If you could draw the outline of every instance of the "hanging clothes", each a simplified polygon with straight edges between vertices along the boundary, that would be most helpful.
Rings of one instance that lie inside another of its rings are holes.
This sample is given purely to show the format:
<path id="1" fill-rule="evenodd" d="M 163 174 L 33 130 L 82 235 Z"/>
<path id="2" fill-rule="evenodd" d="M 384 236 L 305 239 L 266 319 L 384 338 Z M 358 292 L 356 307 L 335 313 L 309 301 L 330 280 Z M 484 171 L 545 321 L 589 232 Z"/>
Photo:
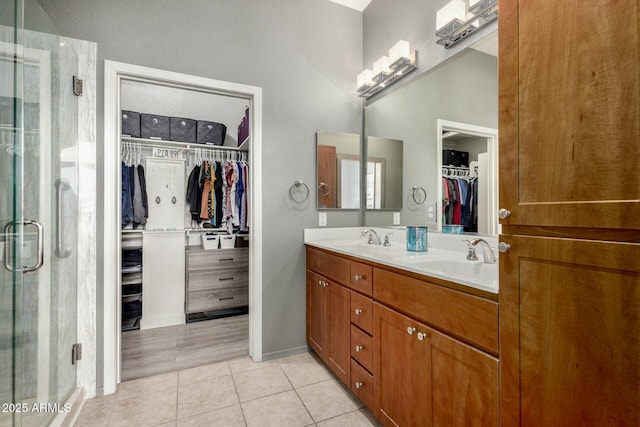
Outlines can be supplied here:
<path id="1" fill-rule="evenodd" d="M 215 161 L 215 177 L 214 186 L 215 202 L 215 222 L 214 226 L 218 228 L 221 227 L 223 218 L 223 169 L 222 165 L 219 161 Z"/>
<path id="2" fill-rule="evenodd" d="M 133 166 L 132 165 L 131 170 L 133 172 L 134 182 L 133 189 L 134 187 L 133 198 L 133 224 L 135 229 L 139 225 L 144 225 L 147 221 L 147 216 L 145 216 L 146 212 L 143 200 L 142 185 L 141 187 L 140 175 L 137 167 Z"/>
<path id="3" fill-rule="evenodd" d="M 186 198 L 191 216 L 192 221 L 201 222 L 200 214 L 202 195 L 202 190 L 199 184 L 201 166 L 195 165 L 190 174 L 187 183 Z"/>
<path id="4" fill-rule="evenodd" d="M 133 221 L 134 212 L 133 211 L 133 202 L 132 204 L 133 197 L 131 185 L 131 181 L 129 175 L 129 168 L 123 161 L 121 164 L 121 179 L 122 187 L 121 192 L 122 220 L 122 226 L 125 226 L 129 224 Z"/>
<path id="5" fill-rule="evenodd" d="M 209 216 L 210 194 L 211 190 L 210 185 L 211 178 L 210 174 L 210 170 L 207 160 L 203 164 L 203 179 L 201 180 L 203 189 L 202 194 L 202 201 L 201 205 L 200 218 L 207 221 L 211 218 Z"/>

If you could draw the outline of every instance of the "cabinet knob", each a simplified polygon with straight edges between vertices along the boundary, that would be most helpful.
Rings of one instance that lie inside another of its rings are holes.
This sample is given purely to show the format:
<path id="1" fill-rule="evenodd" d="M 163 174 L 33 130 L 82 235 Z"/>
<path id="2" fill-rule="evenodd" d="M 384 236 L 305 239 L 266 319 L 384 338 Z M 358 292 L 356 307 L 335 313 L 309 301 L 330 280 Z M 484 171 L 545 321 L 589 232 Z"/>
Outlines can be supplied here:
<path id="1" fill-rule="evenodd" d="M 417 330 L 415 328 L 411 327 L 407 327 L 407 332 L 410 336 L 411 335 Z"/>
<path id="2" fill-rule="evenodd" d="M 498 215 L 500 219 L 506 219 L 510 217 L 511 216 L 511 212 L 509 210 L 502 208 L 498 210 Z"/>
<path id="3" fill-rule="evenodd" d="M 418 332 L 417 335 L 418 340 L 421 341 L 422 341 L 427 338 L 427 334 L 426 333 Z"/>
<path id="4" fill-rule="evenodd" d="M 355 382 L 355 386 L 358 390 L 359 389 L 363 387 L 363 383 L 361 382 Z"/>
<path id="5" fill-rule="evenodd" d="M 322 286 L 323 281 L 322 280 L 318 280 L 318 285 Z"/>
<path id="6" fill-rule="evenodd" d="M 359 351 L 363 350 L 363 346 L 357 345 L 355 347 L 355 351 L 357 352 L 361 352 Z"/>
<path id="7" fill-rule="evenodd" d="M 500 253 L 505 253 L 510 251 L 511 245 L 507 243 L 503 242 L 500 242 L 498 246 L 498 249 Z"/>
<path id="8" fill-rule="evenodd" d="M 360 315 L 363 311 L 362 309 L 355 308 L 357 309 L 354 310 L 356 315 Z"/>
<path id="9" fill-rule="evenodd" d="M 354 277 L 355 281 L 359 281 L 363 280 L 364 277 L 360 275 L 355 275 Z"/>

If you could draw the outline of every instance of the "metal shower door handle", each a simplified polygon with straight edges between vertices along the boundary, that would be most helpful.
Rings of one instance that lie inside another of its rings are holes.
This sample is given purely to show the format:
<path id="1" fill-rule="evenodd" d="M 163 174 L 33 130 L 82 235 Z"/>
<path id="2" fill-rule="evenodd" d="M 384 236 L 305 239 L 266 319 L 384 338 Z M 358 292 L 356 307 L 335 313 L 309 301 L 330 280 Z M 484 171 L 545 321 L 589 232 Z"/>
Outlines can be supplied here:
<path id="1" fill-rule="evenodd" d="M 42 224 L 36 221 L 28 220 L 24 220 L 20 221 L 10 222 L 4 226 L 5 242 L 4 267 L 11 272 L 19 272 L 26 273 L 39 270 L 44 265 L 44 228 Z M 13 233 L 14 228 L 14 224 L 20 224 L 24 227 L 31 225 L 37 228 L 37 250 L 38 255 L 36 264 L 33 266 L 24 266 L 21 268 L 15 268 L 15 266 L 11 264 L 11 242 L 14 239 L 10 237 Z"/>
<path id="2" fill-rule="evenodd" d="M 71 189 L 71 188 L 67 181 L 59 178 L 55 183 L 57 191 L 57 217 L 56 240 L 56 244 L 55 255 L 59 258 L 67 258 L 71 253 L 71 249 L 65 249 L 63 241 L 64 235 L 63 230 L 63 215 L 64 211 L 63 206 L 63 195 L 65 191 Z"/>

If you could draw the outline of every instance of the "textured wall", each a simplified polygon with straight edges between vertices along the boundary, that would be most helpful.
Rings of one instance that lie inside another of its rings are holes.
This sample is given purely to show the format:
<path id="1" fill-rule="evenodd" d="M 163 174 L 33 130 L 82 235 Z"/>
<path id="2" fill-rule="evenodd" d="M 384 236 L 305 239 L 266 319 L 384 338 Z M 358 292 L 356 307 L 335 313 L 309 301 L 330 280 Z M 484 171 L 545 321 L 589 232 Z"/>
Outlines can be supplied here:
<path id="1" fill-rule="evenodd" d="M 107 59 L 263 87 L 263 231 L 264 246 L 263 275 L 263 350 L 267 357 L 305 345 L 305 259 L 302 241 L 302 229 L 317 225 L 315 202 L 294 209 L 289 202 L 286 191 L 295 179 L 315 184 L 315 132 L 321 129 L 350 132 L 360 132 L 363 102 L 355 95 L 354 79 L 362 67 L 362 14 L 325 0 L 277 0 L 170 0 L 39 0 L 40 4 L 65 36 L 96 42 L 98 46 L 98 97 L 97 101 L 98 129 L 98 190 L 102 187 L 102 160 L 103 60 Z M 358 225 L 359 214 L 352 213 L 330 214 L 329 225 Z M 102 229 L 104 218 L 98 215 L 98 230 Z M 98 240 L 98 261 L 101 257 L 100 234 Z M 102 284 L 98 282 L 98 295 L 102 294 Z M 316 200 L 314 190 L 310 198 Z M 99 264 L 98 277 L 102 274 Z"/>

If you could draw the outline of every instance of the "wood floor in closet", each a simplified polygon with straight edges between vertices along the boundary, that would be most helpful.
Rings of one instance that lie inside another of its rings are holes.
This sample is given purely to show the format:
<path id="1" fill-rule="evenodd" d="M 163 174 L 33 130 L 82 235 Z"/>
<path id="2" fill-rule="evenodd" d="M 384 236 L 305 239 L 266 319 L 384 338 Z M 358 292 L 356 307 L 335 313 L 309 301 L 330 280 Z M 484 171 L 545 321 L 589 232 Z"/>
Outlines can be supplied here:
<path id="1" fill-rule="evenodd" d="M 248 314 L 173 326 L 144 330 L 122 332 L 121 347 L 121 380 L 125 381 L 183 369 L 195 367 L 248 355 L 249 319 Z"/>

